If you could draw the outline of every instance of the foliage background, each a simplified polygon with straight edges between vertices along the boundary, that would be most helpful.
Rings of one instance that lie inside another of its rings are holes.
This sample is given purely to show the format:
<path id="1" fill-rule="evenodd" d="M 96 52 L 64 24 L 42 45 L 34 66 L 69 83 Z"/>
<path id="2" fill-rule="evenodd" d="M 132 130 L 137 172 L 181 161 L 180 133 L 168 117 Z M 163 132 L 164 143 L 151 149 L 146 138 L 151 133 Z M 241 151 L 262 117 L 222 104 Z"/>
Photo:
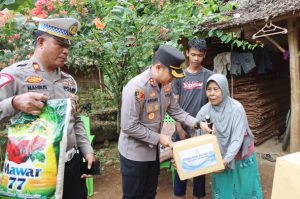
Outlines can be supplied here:
<path id="1" fill-rule="evenodd" d="M 54 17 L 75 17 L 81 22 L 82 27 L 74 39 L 74 44 L 70 50 L 66 67 L 90 73 L 100 70 L 104 75 L 104 85 L 101 90 L 91 91 L 91 95 L 95 101 L 93 104 L 109 101 L 105 104 L 120 110 L 121 104 L 121 94 L 123 86 L 133 77 L 151 64 L 153 49 L 160 44 L 170 44 L 183 50 L 182 40 L 185 38 L 189 39 L 195 36 L 204 37 L 218 37 L 222 42 L 246 49 L 252 49 L 257 46 L 240 40 L 232 33 L 227 33 L 212 28 L 209 32 L 197 32 L 197 26 L 208 21 L 221 20 L 225 21 L 231 19 L 221 13 L 233 9 L 238 6 L 236 1 L 202 0 L 115 0 L 108 1 L 92 0 L 27 0 L 23 1 L 3 0 L 0 5 L 1 10 L 0 15 L 0 69 L 21 60 L 30 58 L 33 53 L 33 34 L 37 26 L 31 19 L 34 15 L 41 18 Z"/>

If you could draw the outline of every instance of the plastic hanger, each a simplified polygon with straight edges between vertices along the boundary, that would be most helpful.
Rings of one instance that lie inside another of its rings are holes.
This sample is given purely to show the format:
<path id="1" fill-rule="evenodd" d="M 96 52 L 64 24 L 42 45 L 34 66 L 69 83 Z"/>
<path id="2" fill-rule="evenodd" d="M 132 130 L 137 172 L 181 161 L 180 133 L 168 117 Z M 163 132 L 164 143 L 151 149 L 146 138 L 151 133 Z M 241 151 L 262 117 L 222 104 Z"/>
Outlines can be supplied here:
<path id="1" fill-rule="evenodd" d="M 256 39 L 256 38 L 268 36 L 272 35 L 281 34 L 287 34 L 288 30 L 285 28 L 280 27 L 275 25 L 271 22 L 268 24 L 267 22 L 264 27 L 257 32 L 258 33 L 253 34 L 252 39 Z"/>

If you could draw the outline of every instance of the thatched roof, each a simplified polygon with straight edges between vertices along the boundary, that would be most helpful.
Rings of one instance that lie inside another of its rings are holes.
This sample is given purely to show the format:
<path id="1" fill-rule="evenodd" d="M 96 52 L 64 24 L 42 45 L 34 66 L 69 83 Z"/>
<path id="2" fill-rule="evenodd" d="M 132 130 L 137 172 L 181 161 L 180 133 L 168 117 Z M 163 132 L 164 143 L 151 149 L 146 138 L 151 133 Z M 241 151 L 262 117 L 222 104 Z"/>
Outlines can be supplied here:
<path id="1" fill-rule="evenodd" d="M 221 13 L 233 17 L 230 21 L 225 21 L 212 22 L 205 24 L 203 24 L 198 27 L 200 31 L 205 30 L 211 29 L 211 27 L 217 27 L 218 29 L 222 29 L 239 26 L 245 24 L 247 24 L 258 21 L 267 21 L 279 16 L 282 16 L 292 14 L 300 14 L 300 0 L 253 0 L 243 1 L 239 1 L 245 3 L 240 3 L 239 7 L 233 11 L 226 13 Z M 236 18 L 235 14 L 240 16 Z"/>

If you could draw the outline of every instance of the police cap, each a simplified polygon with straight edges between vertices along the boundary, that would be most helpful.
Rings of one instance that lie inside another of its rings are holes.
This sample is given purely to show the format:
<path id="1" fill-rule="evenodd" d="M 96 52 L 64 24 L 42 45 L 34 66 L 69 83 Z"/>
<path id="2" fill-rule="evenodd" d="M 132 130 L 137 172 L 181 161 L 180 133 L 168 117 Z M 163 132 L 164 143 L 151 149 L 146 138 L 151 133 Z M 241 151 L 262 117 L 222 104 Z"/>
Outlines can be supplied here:
<path id="1" fill-rule="evenodd" d="M 46 32 L 47 33 L 52 36 L 57 40 L 67 45 L 71 45 L 71 42 L 72 38 L 77 32 L 81 27 L 81 26 L 80 22 L 76 19 L 72 18 L 58 18 L 44 19 L 36 17 L 31 18 L 35 21 L 39 22 L 38 29 L 40 31 Z"/>
<path id="2" fill-rule="evenodd" d="M 160 61 L 163 65 L 169 68 L 172 75 L 173 76 L 176 78 L 182 78 L 185 76 L 182 69 L 183 69 L 181 65 L 184 62 L 185 58 L 185 57 L 182 52 L 179 51 L 179 50 L 172 46 L 168 45 L 161 45 L 156 51 L 154 55 L 154 60 Z"/>

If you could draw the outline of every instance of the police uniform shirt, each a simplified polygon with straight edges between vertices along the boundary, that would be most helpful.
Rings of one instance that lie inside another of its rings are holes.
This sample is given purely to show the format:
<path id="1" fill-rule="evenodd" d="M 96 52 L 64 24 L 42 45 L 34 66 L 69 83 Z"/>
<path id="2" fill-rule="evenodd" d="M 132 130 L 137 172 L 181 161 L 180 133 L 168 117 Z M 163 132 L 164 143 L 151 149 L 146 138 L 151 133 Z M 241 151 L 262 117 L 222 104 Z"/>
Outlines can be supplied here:
<path id="1" fill-rule="evenodd" d="M 157 150 L 157 146 L 159 143 L 160 133 L 162 126 L 164 117 L 166 112 L 177 121 L 183 122 L 192 128 L 197 121 L 197 120 L 181 109 L 178 104 L 172 92 L 171 84 L 164 86 L 160 88 L 156 81 L 151 78 L 150 69 L 148 69 L 134 78 L 124 87 L 122 94 L 121 125 L 121 130 L 118 145 L 119 151 L 121 155 L 128 159 L 136 161 L 152 161 L 156 160 Z"/>
<path id="2" fill-rule="evenodd" d="M 68 128 L 67 145 L 67 150 L 71 149 L 74 145 L 80 148 L 84 156 L 89 153 L 93 153 L 93 150 L 86 134 L 83 123 L 80 118 L 80 114 L 76 110 L 76 104 L 77 98 L 76 94 L 77 88 L 76 82 L 72 76 L 61 71 L 59 67 L 55 72 L 48 72 L 42 69 L 43 67 L 34 56 L 30 60 L 19 62 L 3 69 L 0 73 L 0 121 L 4 121 L 9 119 L 17 114 L 17 110 L 14 109 L 12 105 L 12 98 L 16 95 L 28 92 L 37 92 L 46 94 L 51 99 L 71 98 L 72 111 Z"/>

